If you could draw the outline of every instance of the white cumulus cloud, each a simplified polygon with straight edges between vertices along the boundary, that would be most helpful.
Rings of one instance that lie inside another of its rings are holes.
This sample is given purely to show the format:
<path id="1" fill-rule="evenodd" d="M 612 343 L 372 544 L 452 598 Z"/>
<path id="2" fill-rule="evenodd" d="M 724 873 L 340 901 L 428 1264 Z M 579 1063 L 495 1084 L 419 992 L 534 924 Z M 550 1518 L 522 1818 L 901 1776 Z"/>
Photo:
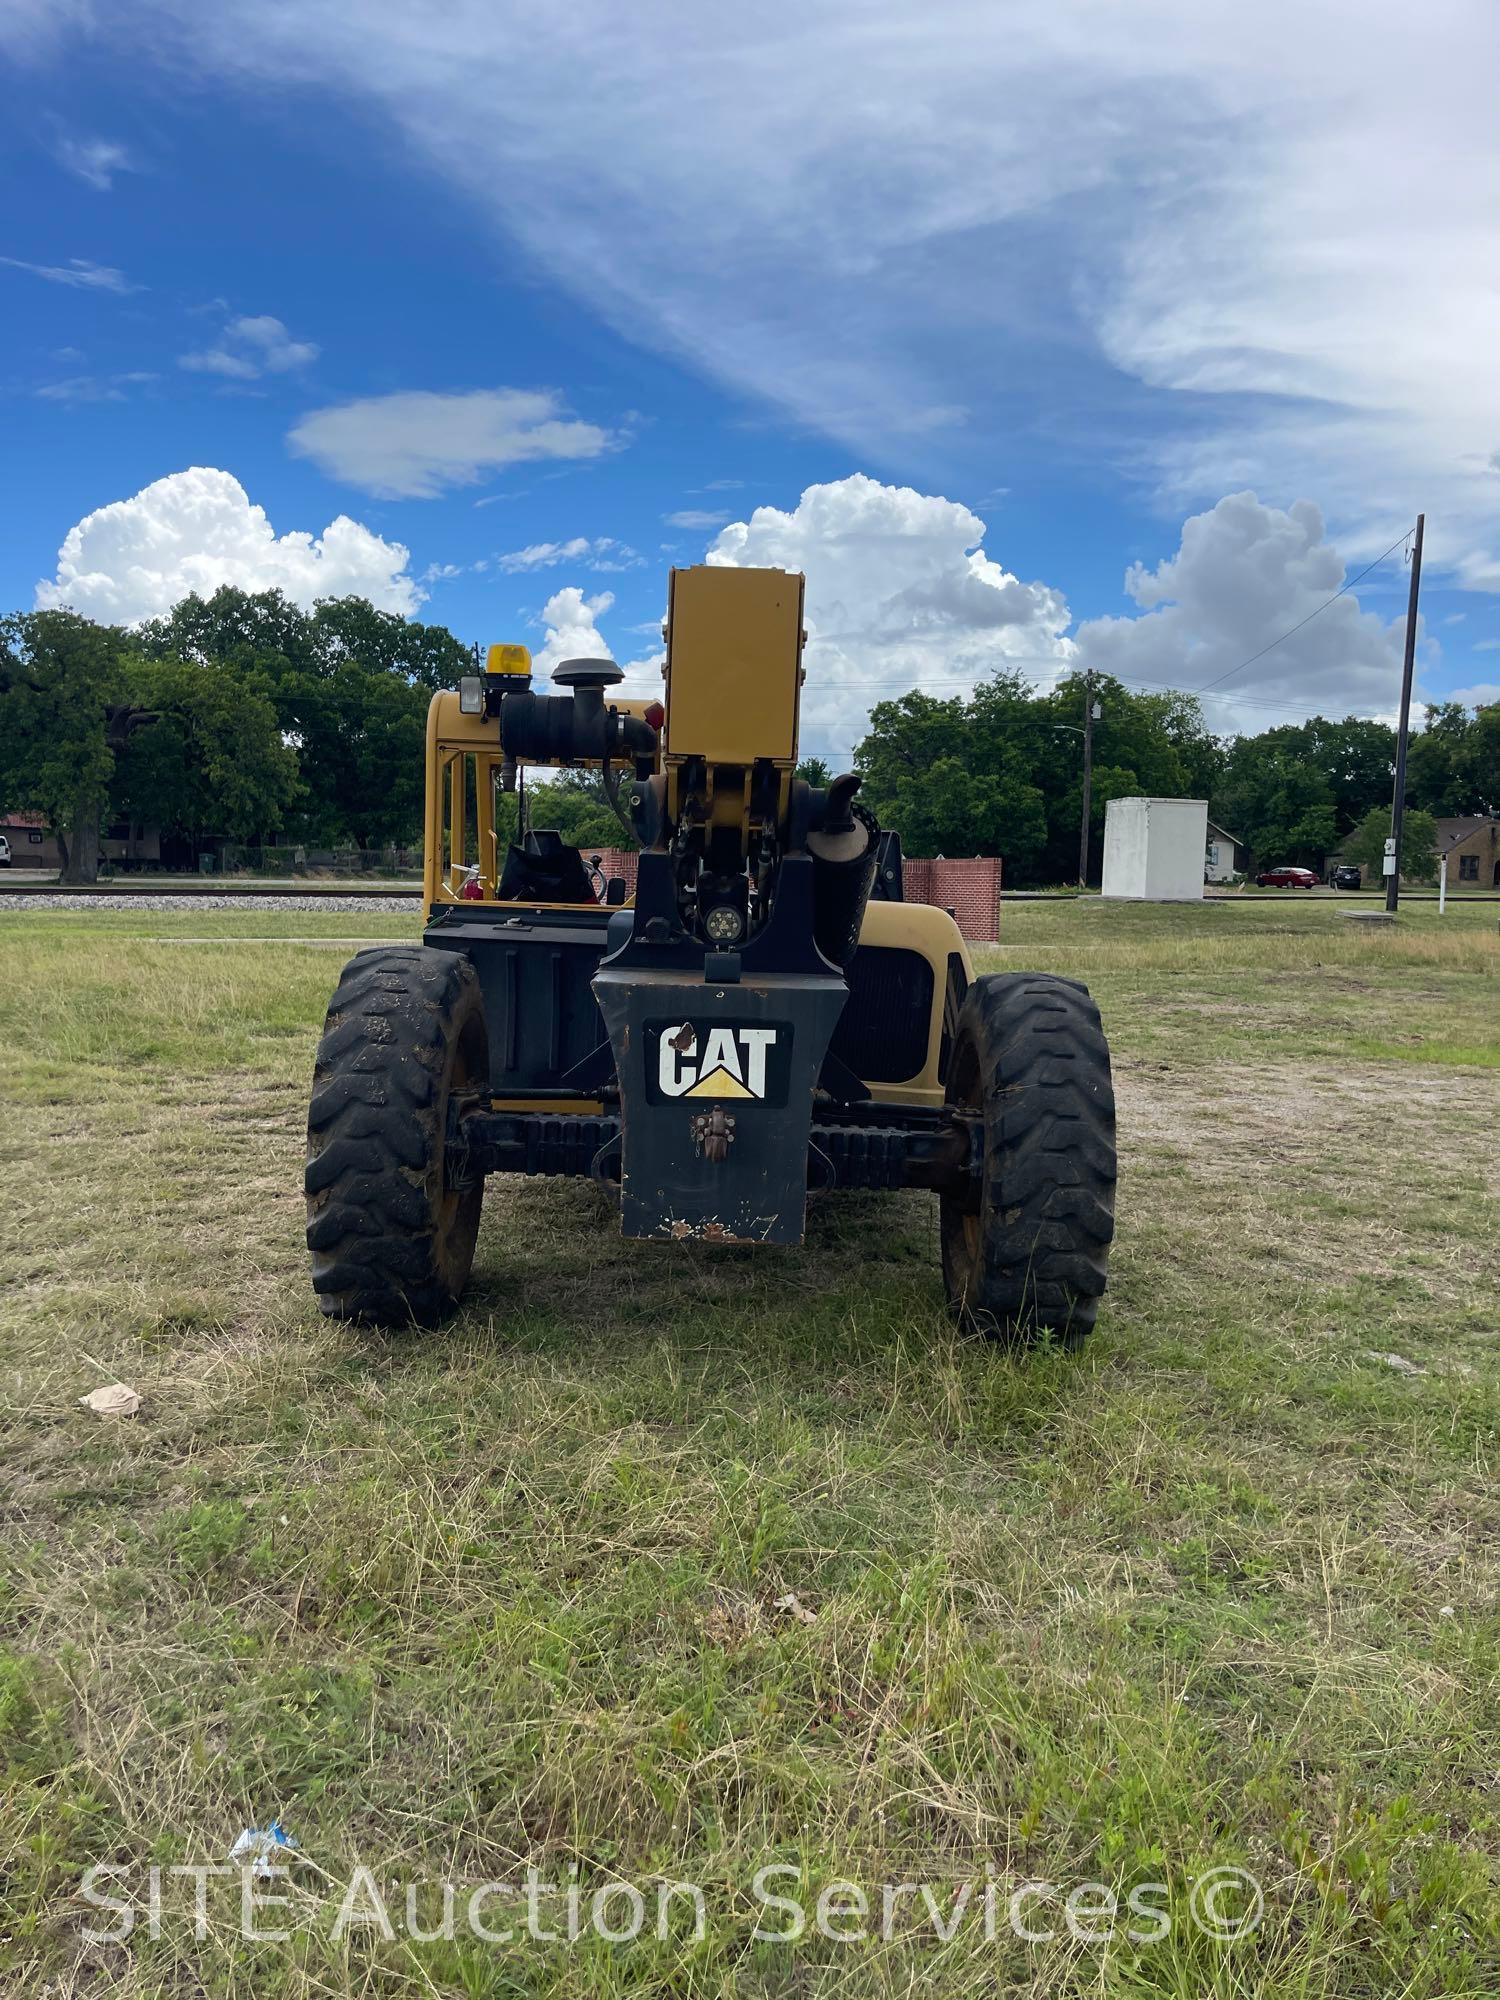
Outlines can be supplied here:
<path id="1" fill-rule="evenodd" d="M 1070 664 L 1069 611 L 1064 594 L 1043 582 L 1024 582 L 984 552 L 985 524 L 963 504 L 857 475 L 806 489 L 793 511 L 764 506 L 722 530 L 706 556 L 711 564 L 777 567 L 806 574 L 807 679 L 802 698 L 802 742 L 805 753 L 844 762 L 862 734 L 870 706 L 918 686 L 941 698 L 969 693 L 980 678 L 1008 665 L 1044 682 Z"/>
<path id="2" fill-rule="evenodd" d="M 453 487 L 472 484 L 484 474 L 521 461 L 591 459 L 611 448 L 610 434 L 597 425 L 568 417 L 558 392 L 499 388 L 456 393 L 409 391 L 363 399 L 310 412 L 288 435 L 289 446 L 329 475 L 385 498 L 431 498 Z"/>
<path id="3" fill-rule="evenodd" d="M 408 550 L 341 514 L 318 534 L 291 532 L 277 536 L 263 509 L 252 503 L 239 481 L 226 471 L 195 466 L 154 481 L 131 498 L 110 503 L 85 516 L 68 533 L 59 552 L 56 577 L 36 585 L 37 609 L 68 607 L 102 622 L 129 624 L 166 612 L 189 591 L 206 595 L 225 584 L 251 591 L 278 589 L 304 608 L 322 597 L 356 594 L 389 611 L 410 615 L 423 596 L 407 570 Z"/>
<path id="4" fill-rule="evenodd" d="M 609 590 L 588 597 L 578 586 L 567 586 L 556 592 L 543 606 L 541 620 L 545 629 L 544 643 L 533 656 L 533 675 L 544 680 L 561 661 L 571 658 L 611 658 L 611 649 L 597 626 L 597 620 L 609 612 L 616 600 Z"/>
<path id="5" fill-rule="evenodd" d="M 806 579 L 802 749 L 846 765 L 874 704 L 918 687 L 938 699 L 965 696 L 995 672 L 1014 671 L 1043 689 L 1082 665 L 1141 689 L 1196 689 L 1228 676 L 1204 695 L 1206 719 L 1216 731 L 1262 730 L 1278 717 L 1392 713 L 1398 695 L 1403 622 L 1363 609 L 1354 591 L 1337 597 L 1350 574 L 1312 501 L 1277 510 L 1248 492 L 1232 494 L 1182 524 L 1176 551 L 1153 566 L 1135 563 L 1123 579 L 1131 613 L 1088 620 L 1074 631 L 1066 595 L 1043 580 L 1024 581 L 985 549 L 985 522 L 961 503 L 860 475 L 806 488 L 790 511 L 766 505 L 723 528 L 705 554 L 708 564 L 801 570 Z M 537 668 L 544 675 L 563 657 L 619 657 L 632 695 L 659 693 L 657 647 L 635 660 L 613 653 L 600 627 L 614 600 L 573 585 L 554 593 L 540 615 L 547 632 Z M 625 628 L 632 636 L 655 637 L 654 621 Z M 1419 646 L 1418 663 L 1436 658 L 1434 640 Z M 1399 575 L 1399 552 L 1374 581 Z"/>
<path id="6" fill-rule="evenodd" d="M 1126 681 L 1196 689 L 1219 683 L 1205 698 L 1205 712 L 1213 727 L 1261 729 L 1271 720 L 1261 704 L 1275 704 L 1290 714 L 1343 714 L 1393 708 L 1398 701 L 1404 617 L 1388 622 L 1362 608 L 1353 591 L 1328 604 L 1347 582 L 1344 557 L 1326 539 L 1322 512 L 1308 499 L 1283 510 L 1262 504 L 1253 492 L 1238 492 L 1184 522 L 1178 550 L 1151 569 L 1137 562 L 1127 573 L 1124 587 L 1143 615 L 1086 620 L 1076 635 L 1080 662 Z"/>
<path id="7" fill-rule="evenodd" d="M 266 374 L 286 373 L 306 366 L 316 359 L 321 351 L 315 343 L 293 339 L 282 321 L 270 315 L 238 316 L 227 323 L 216 347 L 180 355 L 178 365 L 186 370 L 211 373 L 231 379 L 254 380 Z"/>

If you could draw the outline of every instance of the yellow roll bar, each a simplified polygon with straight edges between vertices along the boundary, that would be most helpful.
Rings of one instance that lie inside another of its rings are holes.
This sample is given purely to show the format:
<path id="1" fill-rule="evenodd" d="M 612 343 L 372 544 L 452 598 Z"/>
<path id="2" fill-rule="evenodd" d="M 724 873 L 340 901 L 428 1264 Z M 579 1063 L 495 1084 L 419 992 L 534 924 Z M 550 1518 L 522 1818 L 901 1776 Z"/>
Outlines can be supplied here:
<path id="1" fill-rule="evenodd" d="M 461 902 L 460 890 L 470 865 L 478 863 L 482 902 L 498 902 L 499 853 L 494 821 L 494 802 L 498 773 L 505 762 L 496 718 L 462 713 L 458 691 L 444 690 L 433 695 L 428 710 L 425 747 L 424 894 L 428 918 L 439 908 Z M 611 704 L 623 714 L 644 719 L 648 698 L 612 700 Z M 473 797 L 477 852 L 468 853 L 469 796 Z M 601 768 L 599 759 L 577 759 L 571 768 Z M 524 652 L 523 648 L 491 648 L 491 652 Z"/>

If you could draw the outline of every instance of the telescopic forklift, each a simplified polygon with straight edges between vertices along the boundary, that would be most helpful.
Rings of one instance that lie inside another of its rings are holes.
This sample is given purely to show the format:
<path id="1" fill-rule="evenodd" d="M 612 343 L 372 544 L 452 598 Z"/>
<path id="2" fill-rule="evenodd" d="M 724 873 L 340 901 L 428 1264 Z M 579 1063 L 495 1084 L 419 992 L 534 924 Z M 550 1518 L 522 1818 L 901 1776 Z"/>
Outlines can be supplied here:
<path id="1" fill-rule="evenodd" d="M 817 786 L 797 776 L 804 578 L 777 570 L 708 565 L 671 571 L 662 699 L 620 698 L 621 669 L 605 658 L 567 659 L 539 690 L 524 646 L 492 646 L 482 671 L 432 698 L 426 731 L 425 924 L 421 943 L 360 951 L 340 976 L 317 1053 L 304 1176 L 313 1286 L 325 1314 L 389 1325 L 436 1322 L 457 1304 L 471 1271 L 486 1179 L 495 1174 L 589 1176 L 616 1210 L 625 1237 L 702 1245 L 797 1245 L 811 1191 L 923 1188 L 937 1191 L 946 1300 L 970 1331 L 1076 1346 L 1095 1323 L 1113 1231 L 1116 1157 L 1109 1054 L 1096 1007 L 1082 984 L 1047 973 L 976 973 L 950 913 L 903 900 L 900 844 L 859 800 L 857 773 Z M 639 851 L 635 884 L 599 880 L 581 851 L 545 829 L 502 840 L 503 797 L 524 789 L 527 768 L 593 771 Z"/>

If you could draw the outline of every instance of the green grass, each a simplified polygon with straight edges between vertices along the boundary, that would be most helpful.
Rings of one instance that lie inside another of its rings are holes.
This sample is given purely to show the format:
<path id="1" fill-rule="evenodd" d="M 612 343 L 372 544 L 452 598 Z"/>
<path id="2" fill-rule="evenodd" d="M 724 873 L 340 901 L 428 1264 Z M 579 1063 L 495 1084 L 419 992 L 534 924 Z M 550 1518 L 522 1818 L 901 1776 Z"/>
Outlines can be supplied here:
<path id="1" fill-rule="evenodd" d="M 1500 1979 L 1500 1503 L 1496 1496 L 1500 940 L 1493 907 L 1408 912 L 1392 934 L 1271 900 L 1199 909 L 1010 905 L 992 967 L 1049 967 L 1090 981 L 1112 1036 L 1121 1109 L 1120 1233 L 1105 1312 L 1085 1354 L 1019 1359 L 954 1340 L 941 1308 L 933 1201 L 920 1195 L 825 1203 L 796 1253 L 625 1245 L 587 1185 L 493 1182 L 469 1301 L 440 1333 L 382 1341 L 321 1323 L 306 1287 L 298 1178 L 311 1048 L 344 949 L 293 938 L 409 936 L 408 917 L 70 910 L 0 918 L 4 1562 L 0 1597 L 0 1983 L 5 1992 L 155 1995 L 1118 1995 L 1257 2000 L 1493 1994 Z M 707 1922 L 630 1944 L 453 1941 L 394 1938 L 329 1932 L 356 1863 L 389 1882 L 566 1880 L 699 1883 Z M 86 1946 L 80 1875 L 107 1859 L 143 1899 L 148 1866 L 220 1861 L 239 1828 L 277 1812 L 304 1844 L 286 1944 L 242 1941 L 235 1885 L 210 1884 L 208 1936 L 193 1940 L 191 1885 L 166 1881 L 161 1937 Z M 755 1942 L 754 1871 L 771 1861 L 803 1869 L 810 1904 L 827 1881 L 927 1883 L 941 1910 L 964 1881 L 1002 1884 L 994 1941 L 975 1918 L 944 1944 L 908 1897 L 887 1940 Z M 1086 1943 L 1035 1902 L 1028 1944 L 1005 1924 L 1005 1893 L 1025 1881 L 1169 1884 L 1166 1938 Z M 1189 1921 L 1190 1882 L 1231 1863 L 1263 1882 L 1267 1915 L 1254 1939 L 1216 1942 Z M 144 1396 L 136 1419 L 96 1420 L 75 1399 L 116 1375 Z"/>

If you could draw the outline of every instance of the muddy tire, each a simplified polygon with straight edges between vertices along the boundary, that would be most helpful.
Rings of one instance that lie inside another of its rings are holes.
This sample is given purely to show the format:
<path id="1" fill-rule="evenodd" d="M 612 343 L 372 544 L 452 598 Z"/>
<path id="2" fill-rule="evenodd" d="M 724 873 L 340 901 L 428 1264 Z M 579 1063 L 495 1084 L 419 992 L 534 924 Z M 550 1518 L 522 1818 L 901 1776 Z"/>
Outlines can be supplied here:
<path id="1" fill-rule="evenodd" d="M 308 1128 L 305 1186 L 313 1287 L 325 1315 L 391 1325 L 435 1323 L 457 1303 L 471 1269 L 483 1195 L 483 1177 L 453 1187 L 447 1179 L 449 1112 L 479 1101 L 488 1081 L 487 1037 L 480 984 L 464 954 L 423 947 L 389 947 L 360 952 L 346 966 L 330 1003 L 316 1059 Z"/>
<path id="2" fill-rule="evenodd" d="M 960 1014 L 948 1073 L 948 1100 L 982 1120 L 983 1172 L 979 1189 L 943 1194 L 941 1205 L 942 1260 L 948 1303 L 966 1329 L 1010 1341 L 1048 1339 L 1067 1347 L 1078 1347 L 1091 1331 L 1105 1286 L 1109 1246 L 1113 1236 L 1116 1175 L 1115 1112 L 1108 1050 L 1097 1008 L 1083 985 L 1050 974 L 983 975 L 970 988 Z"/>

